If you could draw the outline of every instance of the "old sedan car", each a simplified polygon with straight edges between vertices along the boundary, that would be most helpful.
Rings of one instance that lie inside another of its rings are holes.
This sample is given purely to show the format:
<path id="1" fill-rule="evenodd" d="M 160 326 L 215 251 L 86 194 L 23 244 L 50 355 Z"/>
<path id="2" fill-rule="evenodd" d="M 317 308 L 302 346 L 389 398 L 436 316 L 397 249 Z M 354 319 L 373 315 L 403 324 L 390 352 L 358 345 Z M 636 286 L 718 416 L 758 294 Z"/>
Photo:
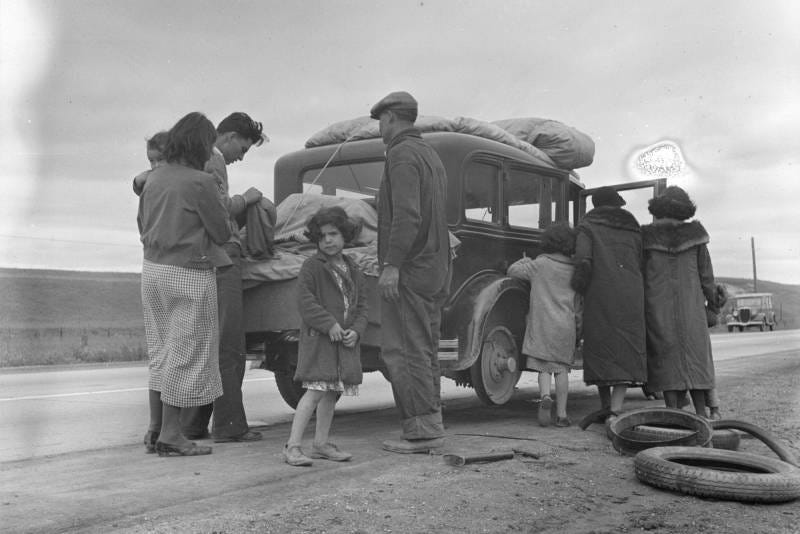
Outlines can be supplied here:
<path id="1" fill-rule="evenodd" d="M 460 242 L 454 262 L 450 297 L 443 309 L 441 332 L 440 361 L 443 375 L 473 389 L 486 404 L 503 404 L 510 399 L 526 363 L 520 352 L 529 300 L 529 287 L 505 275 L 508 266 L 523 256 L 535 257 L 539 254 L 542 229 L 557 221 L 577 222 L 585 211 L 587 197 L 590 193 L 575 174 L 520 149 L 487 138 L 455 132 L 434 132 L 422 134 L 439 154 L 448 174 L 446 216 L 450 231 Z M 275 164 L 274 187 L 276 204 L 295 194 L 316 194 L 373 199 L 379 187 L 385 159 L 385 146 L 380 138 L 303 149 L 281 157 Z M 262 367 L 273 371 L 281 394 L 288 404 L 295 406 L 303 391 L 293 379 L 297 356 L 297 332 L 300 322 L 294 299 L 294 279 L 254 284 L 244 294 L 246 338 L 249 356 L 262 359 Z M 365 371 L 386 371 L 380 356 L 380 310 L 375 277 L 367 277 L 370 294 L 369 326 L 362 340 L 362 365 Z M 666 187 L 665 179 L 623 184 L 618 190 L 646 189 L 655 195 Z"/>
<path id="2" fill-rule="evenodd" d="M 758 327 L 760 331 L 764 331 L 768 328 L 772 332 L 776 324 L 776 315 L 773 306 L 771 293 L 744 293 L 729 297 L 730 311 L 726 316 L 726 324 L 728 332 L 733 332 L 736 327 L 741 332 L 750 327 Z"/>

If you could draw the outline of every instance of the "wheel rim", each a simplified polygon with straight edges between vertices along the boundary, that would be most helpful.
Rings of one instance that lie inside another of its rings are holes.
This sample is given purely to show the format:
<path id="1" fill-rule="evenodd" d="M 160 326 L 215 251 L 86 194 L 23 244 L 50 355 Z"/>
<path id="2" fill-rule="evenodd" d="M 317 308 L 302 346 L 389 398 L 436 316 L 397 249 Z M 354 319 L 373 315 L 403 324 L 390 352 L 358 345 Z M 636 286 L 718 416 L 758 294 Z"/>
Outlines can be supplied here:
<path id="1" fill-rule="evenodd" d="M 495 326 L 490 330 L 483 343 L 481 355 L 481 379 L 484 391 L 489 399 L 495 404 L 503 404 L 511 398 L 521 373 L 520 366 L 517 361 L 518 354 L 515 340 L 509 329 L 503 326 Z"/>

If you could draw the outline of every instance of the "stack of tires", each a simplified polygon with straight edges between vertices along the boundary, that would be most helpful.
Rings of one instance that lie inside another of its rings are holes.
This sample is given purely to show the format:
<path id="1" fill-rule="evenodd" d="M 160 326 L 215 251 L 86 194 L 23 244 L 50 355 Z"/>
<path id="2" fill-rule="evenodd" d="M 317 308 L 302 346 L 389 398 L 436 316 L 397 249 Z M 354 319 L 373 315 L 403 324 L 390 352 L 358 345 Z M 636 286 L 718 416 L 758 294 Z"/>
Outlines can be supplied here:
<path id="1" fill-rule="evenodd" d="M 766 430 L 746 422 L 733 420 L 710 421 L 685 411 L 665 408 L 630 411 L 608 419 L 607 433 L 615 448 L 621 453 L 634 456 L 635 474 L 641 482 L 660 488 L 702 497 L 748 502 L 771 503 L 787 502 L 800 498 L 800 471 L 797 458 L 787 446 Z M 738 451 L 740 432 L 744 432 L 761 441 L 777 455 L 777 459 Z"/>

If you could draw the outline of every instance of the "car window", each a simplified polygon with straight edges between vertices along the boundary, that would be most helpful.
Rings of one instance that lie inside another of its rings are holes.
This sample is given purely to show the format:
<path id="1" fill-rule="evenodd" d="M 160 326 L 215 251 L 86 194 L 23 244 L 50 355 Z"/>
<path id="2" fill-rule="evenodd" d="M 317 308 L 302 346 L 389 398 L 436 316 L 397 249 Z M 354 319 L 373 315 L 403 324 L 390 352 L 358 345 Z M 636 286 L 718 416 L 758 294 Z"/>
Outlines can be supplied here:
<path id="1" fill-rule="evenodd" d="M 478 161 L 470 161 L 466 168 L 464 176 L 463 185 L 464 204 L 465 216 L 468 220 L 495 223 L 499 223 L 499 190 L 498 183 L 500 172 L 500 166 L 491 163 Z"/>
<path id="2" fill-rule="evenodd" d="M 304 192 L 309 192 L 342 197 L 365 198 L 373 198 L 377 194 L 384 169 L 384 160 L 338 165 L 330 165 L 321 172 L 319 168 L 306 170 L 302 175 L 303 187 Z"/>
<path id="3" fill-rule="evenodd" d="M 746 298 L 740 298 L 736 299 L 736 306 L 740 308 L 743 307 L 759 307 L 762 305 L 762 301 L 761 297 L 750 297 Z"/>
<path id="4" fill-rule="evenodd" d="M 509 225 L 521 227 L 545 228 L 555 221 L 558 211 L 556 203 L 559 196 L 558 192 L 559 180 L 556 178 L 540 174 L 533 169 L 513 166 L 509 166 L 504 183 L 504 204 L 508 207 L 507 219 Z"/>

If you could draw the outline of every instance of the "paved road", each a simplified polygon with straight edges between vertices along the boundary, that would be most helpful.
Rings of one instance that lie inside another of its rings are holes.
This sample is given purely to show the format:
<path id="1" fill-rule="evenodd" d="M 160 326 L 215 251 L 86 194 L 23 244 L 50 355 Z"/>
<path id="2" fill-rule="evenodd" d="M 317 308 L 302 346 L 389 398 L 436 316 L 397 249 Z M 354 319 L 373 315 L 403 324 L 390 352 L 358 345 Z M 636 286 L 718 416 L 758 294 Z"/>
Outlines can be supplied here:
<path id="1" fill-rule="evenodd" d="M 9 370 L 0 373 L 0 462 L 138 443 L 144 434 L 148 417 L 146 384 L 148 371 L 143 364 L 93 368 L 82 367 Z M 786 331 L 712 334 L 715 361 L 719 361 L 800 348 L 800 329 Z M 252 426 L 272 425 L 290 421 L 293 413 L 277 392 L 272 373 L 258 369 L 251 369 L 246 374 L 243 390 L 248 417 Z M 393 406 L 390 387 L 380 373 L 367 373 L 359 398 L 343 397 L 337 407 L 337 413 L 372 410 Z M 473 396 L 472 390 L 458 387 L 450 380 L 442 380 L 444 401 Z M 524 373 L 519 385 L 522 394 L 532 394 L 536 387 L 536 374 Z M 583 388 L 581 372 L 571 373 L 571 391 Z"/>

